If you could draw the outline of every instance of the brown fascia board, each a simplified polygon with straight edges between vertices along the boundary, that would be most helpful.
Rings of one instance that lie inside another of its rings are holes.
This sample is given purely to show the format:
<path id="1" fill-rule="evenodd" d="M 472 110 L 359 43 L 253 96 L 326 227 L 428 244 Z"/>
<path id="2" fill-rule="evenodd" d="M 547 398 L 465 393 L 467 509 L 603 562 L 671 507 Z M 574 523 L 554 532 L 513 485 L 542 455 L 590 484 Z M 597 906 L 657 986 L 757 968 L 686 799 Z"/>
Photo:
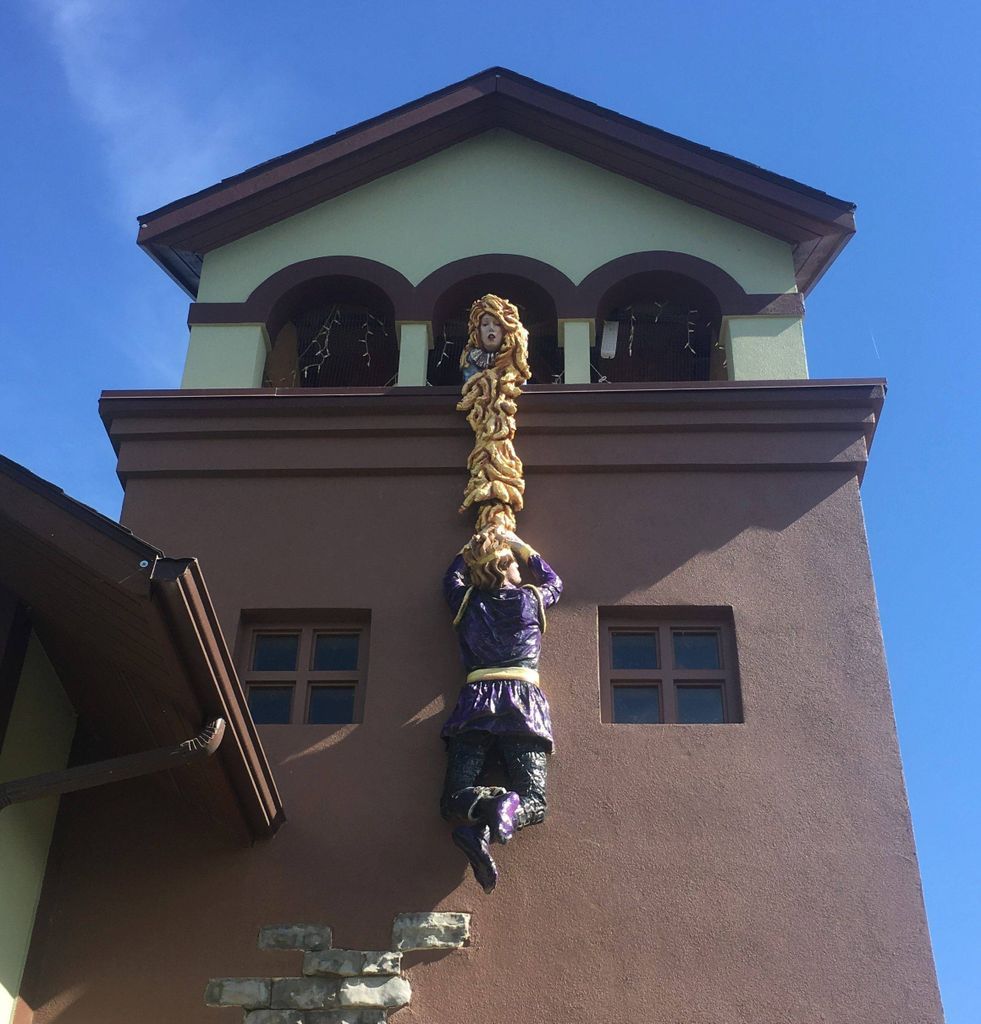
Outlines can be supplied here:
<path id="1" fill-rule="evenodd" d="M 221 709 L 216 711 L 227 723 L 226 739 L 216 754 L 228 775 L 252 834 L 256 836 L 272 835 L 285 820 L 283 804 L 224 639 L 197 559 L 161 559 L 155 561 L 150 577 L 152 590 L 178 651 L 179 657 L 203 707 Z"/>
<path id="2" fill-rule="evenodd" d="M 425 415 L 451 409 L 460 392 L 457 386 L 429 387 L 346 388 L 186 389 L 101 392 L 99 414 L 117 456 L 123 443 L 136 435 L 114 428 L 114 420 L 150 418 L 154 441 L 188 434 L 164 430 L 162 421 L 203 415 L 219 419 L 252 416 L 304 416 L 320 410 L 333 416 L 376 414 Z M 693 413 L 725 407 L 787 409 L 825 406 L 868 409 L 873 415 L 866 428 L 866 444 L 870 451 L 888 387 L 884 377 L 771 381 L 720 381 L 561 385 L 527 385 L 521 390 L 529 409 L 561 412 L 603 409 L 612 413 L 654 405 L 662 409 L 682 409 Z"/>
<path id="3" fill-rule="evenodd" d="M 184 670 L 183 679 L 172 680 L 174 685 L 191 687 L 194 705 L 200 708 L 202 720 L 223 717 L 228 727 L 218 756 L 248 832 L 255 838 L 273 833 L 284 820 L 282 803 L 226 647 L 197 562 L 192 559 L 170 559 L 114 521 L 79 502 L 19 464 L 0 456 L 0 530 L 4 523 L 69 561 L 92 587 L 92 602 L 99 603 L 112 589 L 126 595 L 127 600 L 149 601 L 159 612 L 163 635 Z M 96 651 L 101 637 L 92 634 L 86 641 Z M 131 570 L 142 563 L 147 569 L 135 574 Z M 30 572 L 45 572 L 45 567 L 37 564 Z M 44 617 L 48 610 L 36 607 L 33 611 Z"/>
<path id="4" fill-rule="evenodd" d="M 854 232 L 854 205 L 732 156 L 696 144 L 501 68 L 494 68 L 265 163 L 140 217 L 139 244 L 192 294 L 196 291 L 199 255 L 494 127 L 505 127 L 796 245 L 799 288 L 806 294 Z"/>

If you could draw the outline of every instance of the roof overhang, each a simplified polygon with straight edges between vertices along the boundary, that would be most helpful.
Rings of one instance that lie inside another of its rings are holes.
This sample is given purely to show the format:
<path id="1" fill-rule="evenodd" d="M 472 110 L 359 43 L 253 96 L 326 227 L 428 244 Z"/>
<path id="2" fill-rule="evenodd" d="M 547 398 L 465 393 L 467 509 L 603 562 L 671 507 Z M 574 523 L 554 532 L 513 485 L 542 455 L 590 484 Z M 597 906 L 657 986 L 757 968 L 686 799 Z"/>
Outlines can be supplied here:
<path id="1" fill-rule="evenodd" d="M 284 820 L 282 803 L 196 560 L 168 558 L 108 518 L 83 505 L 15 463 L 0 457 L 0 583 L 30 608 L 31 623 L 89 737 L 110 755 L 122 756 L 179 744 L 219 717 L 227 723 L 223 740 L 208 763 L 171 770 L 165 775 L 184 798 L 246 840 L 272 834 Z"/>
<path id="2" fill-rule="evenodd" d="M 196 296 L 203 254 L 493 128 L 505 128 L 780 239 L 793 247 L 798 290 L 807 294 L 855 232 L 853 204 L 749 163 L 681 138 L 504 69 L 495 67 L 389 112 L 250 169 L 139 218 L 138 244 L 192 295 Z"/>

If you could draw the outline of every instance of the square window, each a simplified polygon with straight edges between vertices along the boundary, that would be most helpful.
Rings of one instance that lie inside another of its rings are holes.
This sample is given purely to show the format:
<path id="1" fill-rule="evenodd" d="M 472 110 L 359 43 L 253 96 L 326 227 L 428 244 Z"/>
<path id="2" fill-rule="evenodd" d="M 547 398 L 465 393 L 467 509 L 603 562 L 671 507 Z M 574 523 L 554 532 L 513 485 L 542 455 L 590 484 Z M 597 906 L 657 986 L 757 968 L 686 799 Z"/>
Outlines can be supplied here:
<path id="1" fill-rule="evenodd" d="M 641 686 L 617 685 L 613 688 L 613 721 L 622 724 L 647 724 L 660 723 L 662 719 L 660 703 L 660 688 L 656 686 Z"/>
<path id="2" fill-rule="evenodd" d="M 310 686 L 307 720 L 308 724 L 346 724 L 354 722 L 355 700 L 355 685 L 348 686 Z"/>
<path id="3" fill-rule="evenodd" d="M 719 645 L 719 636 L 717 631 L 673 630 L 672 634 L 674 654 L 674 667 L 678 669 L 721 669 Z"/>
<path id="4" fill-rule="evenodd" d="M 666 609 L 612 608 L 600 610 L 600 704 L 602 721 L 613 724 L 715 725 L 742 721 L 732 610 L 724 608 L 674 608 Z"/>
<path id="5" fill-rule="evenodd" d="M 256 612 L 254 621 L 249 623 L 250 612 L 242 614 L 246 624 L 239 636 L 238 648 L 241 680 L 246 690 L 253 719 L 259 725 L 280 724 L 331 726 L 361 722 L 363 710 L 369 647 L 369 625 L 367 612 L 301 612 L 290 618 L 285 614 L 274 618 L 270 612 Z"/>
<path id="6" fill-rule="evenodd" d="M 294 686 L 280 685 L 271 686 L 251 685 L 248 688 L 248 704 L 255 724 L 289 724 L 291 717 L 291 710 Z"/>
<path id="7" fill-rule="evenodd" d="M 285 671 L 294 672 L 297 667 L 297 657 L 299 642 L 299 634 L 280 634 L 258 633 L 255 638 L 251 669 L 255 671 Z"/>
<path id="8" fill-rule="evenodd" d="M 313 671 L 357 671 L 358 663 L 360 633 L 323 633 L 315 635 L 313 666 Z"/>
<path id="9" fill-rule="evenodd" d="M 678 722 L 688 724 L 711 724 L 725 722 L 722 688 L 718 686 L 702 686 L 680 685 L 676 689 L 677 696 Z"/>
<path id="10" fill-rule="evenodd" d="M 617 632 L 612 633 L 610 638 L 611 664 L 612 669 L 657 669 L 659 665 L 658 639 L 657 632 Z"/>

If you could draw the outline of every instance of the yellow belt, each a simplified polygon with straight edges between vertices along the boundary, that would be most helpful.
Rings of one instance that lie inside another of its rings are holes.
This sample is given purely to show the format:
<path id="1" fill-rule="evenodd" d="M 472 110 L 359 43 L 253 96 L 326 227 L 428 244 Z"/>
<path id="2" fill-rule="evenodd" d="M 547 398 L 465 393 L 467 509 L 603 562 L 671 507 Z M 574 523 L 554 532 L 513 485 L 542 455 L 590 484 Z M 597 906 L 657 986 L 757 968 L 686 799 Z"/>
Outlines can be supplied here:
<path id="1" fill-rule="evenodd" d="M 537 670 L 521 666 L 508 668 L 497 668 L 493 667 L 474 670 L 467 675 L 466 683 L 494 680 L 520 680 L 538 686 L 539 682 L 539 674 Z"/>

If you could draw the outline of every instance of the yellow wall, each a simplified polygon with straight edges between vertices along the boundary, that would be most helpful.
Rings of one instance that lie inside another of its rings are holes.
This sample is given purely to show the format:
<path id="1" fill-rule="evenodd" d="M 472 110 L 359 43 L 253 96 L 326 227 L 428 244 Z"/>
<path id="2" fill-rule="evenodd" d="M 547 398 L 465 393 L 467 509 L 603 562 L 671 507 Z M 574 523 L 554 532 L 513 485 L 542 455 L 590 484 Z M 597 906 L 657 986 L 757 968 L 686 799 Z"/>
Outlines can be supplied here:
<path id="1" fill-rule="evenodd" d="M 28 950 L 58 803 L 54 798 L 15 804 L 0 812 L 0 1022 L 7 1024 L 11 1017 Z M 36 637 L 31 637 L 0 758 L 0 782 L 65 768 L 75 725 L 74 713 L 55 672 Z"/>
<path id="2" fill-rule="evenodd" d="M 748 292 L 780 293 L 796 291 L 790 245 L 508 131 L 495 129 L 206 254 L 199 293 L 199 301 L 241 301 L 270 274 L 297 261 L 327 255 L 353 255 L 377 260 L 402 272 L 414 285 L 447 262 L 479 254 L 499 252 L 534 257 L 560 269 L 575 283 L 611 259 L 637 251 L 666 250 L 696 255 L 726 270 Z"/>

